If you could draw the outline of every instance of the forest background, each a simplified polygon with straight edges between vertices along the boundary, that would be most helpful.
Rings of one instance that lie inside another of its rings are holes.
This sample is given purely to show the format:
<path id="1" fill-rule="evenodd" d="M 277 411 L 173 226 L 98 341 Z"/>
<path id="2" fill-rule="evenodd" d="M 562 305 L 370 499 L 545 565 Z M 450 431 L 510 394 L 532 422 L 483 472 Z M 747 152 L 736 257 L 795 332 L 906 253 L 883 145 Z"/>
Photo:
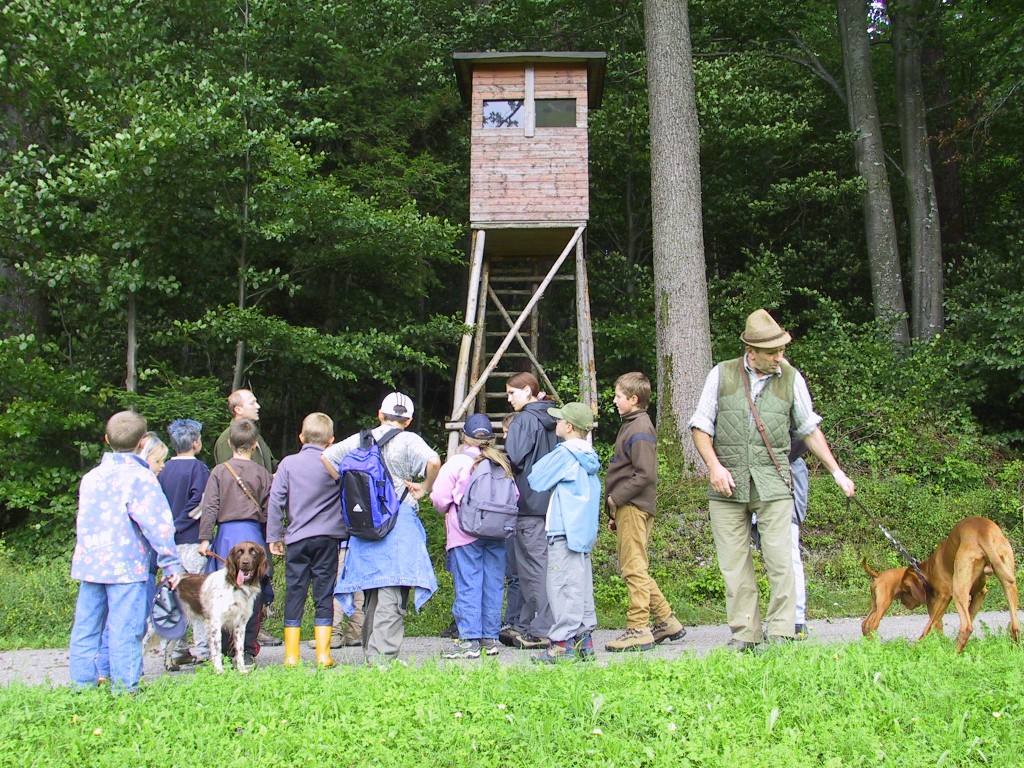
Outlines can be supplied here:
<path id="1" fill-rule="evenodd" d="M 451 54 L 456 51 L 606 51 L 608 60 L 603 106 L 590 114 L 591 213 L 587 250 L 602 417 L 597 443 L 606 454 L 617 426 L 609 390 L 621 371 L 656 371 L 650 141 L 643 3 L 639 0 L 368 0 L 364 1 L 224 0 L 15 0 L 0 7 L 0 550 L 5 564 L 69 555 L 78 478 L 99 460 L 103 422 L 115 409 L 136 407 L 158 428 L 183 415 L 204 421 L 208 447 L 228 419 L 225 394 L 241 385 L 252 387 L 262 404 L 261 429 L 278 457 L 293 453 L 302 415 L 317 409 L 333 416 L 339 437 L 372 423 L 379 397 L 394 386 L 417 398 L 417 429 L 440 448 L 465 302 L 468 231 L 469 118 L 458 97 Z M 698 0 L 688 6 L 700 136 L 705 273 L 685 277 L 707 281 L 714 360 L 740 354 L 738 335 L 749 310 L 766 306 L 796 338 L 788 354 L 809 380 L 828 437 L 876 520 L 848 512 L 827 478 L 812 484 L 812 517 L 806 534 L 815 610 L 827 612 L 844 588 L 864 594 L 859 554 L 899 564 L 870 523 L 886 521 L 923 557 L 959 516 L 983 513 L 1004 525 L 1020 552 L 1024 373 L 1024 181 L 1024 18 L 1010 1 L 854 2 L 873 75 L 866 82 L 845 76 L 839 18 L 851 4 Z M 692 606 L 690 619 L 722 599 L 700 484 L 680 457 L 678 424 L 661 430 L 661 507 L 670 521 L 656 537 L 657 568 L 672 572 L 672 595 Z M 869 92 L 876 99 L 899 282 L 911 322 L 903 338 L 879 306 L 874 244 L 865 235 L 866 183 L 849 106 Z M 897 11 L 910 21 L 924 109 L 918 116 L 934 178 L 934 211 L 922 213 L 909 182 L 905 73 L 898 65 Z M 571 309 L 544 317 L 543 353 L 563 397 L 570 400 L 579 382 Z M 940 279 L 922 282 L 917 240 L 929 223 L 938 232 Z M 609 541 L 597 559 L 602 605 L 623 602 Z M 920 324 L 920 301 L 940 311 Z M 439 522 L 427 523 L 438 560 Z"/>

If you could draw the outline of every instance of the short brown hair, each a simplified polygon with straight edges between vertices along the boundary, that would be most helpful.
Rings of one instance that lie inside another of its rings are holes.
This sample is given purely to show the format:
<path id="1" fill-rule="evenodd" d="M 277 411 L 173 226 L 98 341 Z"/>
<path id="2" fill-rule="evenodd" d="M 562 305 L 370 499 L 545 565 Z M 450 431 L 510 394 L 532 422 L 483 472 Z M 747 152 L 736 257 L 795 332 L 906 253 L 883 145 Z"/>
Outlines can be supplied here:
<path id="1" fill-rule="evenodd" d="M 309 444 L 324 446 L 328 445 L 334 436 L 334 425 L 332 419 L 322 412 L 315 412 L 307 415 L 302 422 L 301 435 L 305 442 Z"/>
<path id="2" fill-rule="evenodd" d="M 138 446 L 148 427 L 146 419 L 134 411 L 121 411 L 110 417 L 106 423 L 105 434 L 108 445 L 116 452 L 133 452 Z"/>
<path id="3" fill-rule="evenodd" d="M 637 397 L 637 404 L 640 409 L 647 409 L 650 403 L 651 395 L 651 386 L 650 381 L 644 373 L 640 372 L 630 372 L 620 375 L 615 382 L 615 388 L 619 390 L 628 397 Z"/>
<path id="4" fill-rule="evenodd" d="M 233 450 L 238 450 L 250 448 L 257 443 L 259 435 L 259 431 L 255 422 L 250 419 L 236 419 L 231 422 L 229 429 L 229 443 Z"/>

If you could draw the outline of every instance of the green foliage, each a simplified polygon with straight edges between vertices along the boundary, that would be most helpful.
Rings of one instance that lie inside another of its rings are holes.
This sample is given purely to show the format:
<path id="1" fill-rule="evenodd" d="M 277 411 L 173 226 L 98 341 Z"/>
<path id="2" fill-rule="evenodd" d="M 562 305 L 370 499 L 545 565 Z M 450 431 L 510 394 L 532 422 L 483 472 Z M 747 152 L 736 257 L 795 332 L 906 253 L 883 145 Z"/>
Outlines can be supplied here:
<path id="1" fill-rule="evenodd" d="M 0 540 L 0 649 L 39 648 L 66 647 L 74 614 L 74 606 L 78 590 L 78 583 L 69 579 L 70 559 L 67 553 L 49 555 L 35 560 L 28 560 L 18 557 Z"/>

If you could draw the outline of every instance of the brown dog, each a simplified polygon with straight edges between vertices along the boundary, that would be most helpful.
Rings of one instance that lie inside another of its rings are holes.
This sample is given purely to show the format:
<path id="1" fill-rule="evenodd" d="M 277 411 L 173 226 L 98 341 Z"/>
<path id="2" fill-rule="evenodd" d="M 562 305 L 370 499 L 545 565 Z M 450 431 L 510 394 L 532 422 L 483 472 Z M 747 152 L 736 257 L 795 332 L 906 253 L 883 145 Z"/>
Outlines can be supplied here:
<path id="1" fill-rule="evenodd" d="M 911 609 L 927 603 L 930 618 L 921 636 L 925 637 L 930 631 L 943 632 L 943 615 L 953 599 L 960 619 L 960 631 L 956 647 L 957 654 L 962 651 L 973 631 L 973 620 L 981 608 L 987 592 L 987 573 L 995 573 L 1004 588 L 1010 613 L 1009 635 L 1014 642 L 1020 642 L 1020 630 L 1017 614 L 1018 593 L 1012 547 L 997 524 L 985 518 L 973 517 L 962 520 L 953 527 L 948 536 L 919 567 L 928 584 L 924 584 L 912 567 L 890 569 L 878 573 L 869 568 L 865 558 L 861 565 L 871 577 L 871 609 L 861 624 L 864 636 L 874 632 L 894 599 L 900 599 L 904 606 Z"/>

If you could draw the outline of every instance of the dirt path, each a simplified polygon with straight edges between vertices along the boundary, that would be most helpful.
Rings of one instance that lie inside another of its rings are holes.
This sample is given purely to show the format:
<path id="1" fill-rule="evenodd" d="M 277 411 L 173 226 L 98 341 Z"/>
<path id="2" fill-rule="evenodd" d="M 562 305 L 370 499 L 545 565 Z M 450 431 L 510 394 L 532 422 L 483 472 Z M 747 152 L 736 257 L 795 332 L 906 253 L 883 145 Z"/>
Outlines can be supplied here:
<path id="1" fill-rule="evenodd" d="M 0 686 L 19 681 L 31 685 L 63 686 L 70 684 L 67 648 L 0 652 Z M 687 636 L 680 641 L 664 644 L 644 654 L 645 658 L 674 658 L 686 653 L 705 654 L 726 644 L 731 636 L 727 625 L 707 625 L 687 628 Z M 809 621 L 810 632 L 807 642 L 829 644 L 861 640 L 860 618 Z M 927 621 L 927 616 L 915 614 L 910 616 L 889 616 L 882 621 L 879 633 L 882 639 L 904 638 L 916 639 Z M 411 663 L 437 658 L 446 641 L 436 637 L 408 637 L 402 647 L 402 659 Z M 1004 632 L 1009 620 L 1009 612 L 983 612 L 977 616 L 975 634 L 982 637 L 989 632 Z M 594 633 L 598 664 L 614 663 L 634 654 L 613 654 L 603 651 L 604 643 L 619 634 L 619 630 L 599 630 Z M 188 667 L 184 672 L 168 673 L 163 669 L 161 656 L 151 653 L 144 659 L 144 677 L 149 679 L 166 674 L 182 675 L 191 674 Z M 340 664 L 357 665 L 363 663 L 361 648 L 344 648 L 332 651 L 333 658 Z M 502 647 L 498 660 L 507 664 L 529 664 L 530 653 Z M 263 648 L 258 660 L 260 666 L 282 664 L 283 647 Z M 946 616 L 946 635 L 955 636 L 960 628 L 955 613 Z M 302 660 L 312 664 L 315 652 L 303 643 Z M 474 660 L 444 662 L 451 664 L 480 663 Z"/>

